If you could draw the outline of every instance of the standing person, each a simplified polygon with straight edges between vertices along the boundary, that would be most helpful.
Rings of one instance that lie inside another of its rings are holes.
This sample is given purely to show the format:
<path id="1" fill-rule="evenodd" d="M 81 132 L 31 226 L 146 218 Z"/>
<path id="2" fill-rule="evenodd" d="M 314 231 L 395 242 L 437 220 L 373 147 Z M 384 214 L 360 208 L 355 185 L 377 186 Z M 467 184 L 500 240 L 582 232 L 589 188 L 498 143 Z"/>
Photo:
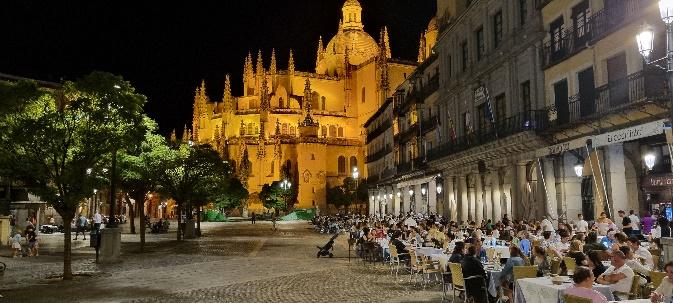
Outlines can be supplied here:
<path id="1" fill-rule="evenodd" d="M 102 217 L 99 212 L 96 212 L 93 217 L 94 227 L 97 230 L 99 230 L 102 223 Z M 146 218 L 146 222 L 149 222 L 148 218 Z"/>
<path id="2" fill-rule="evenodd" d="M 22 256 L 21 253 L 21 248 L 22 250 L 21 243 L 21 239 L 22 237 L 20 233 L 19 232 L 15 232 L 17 233 L 11 238 L 11 243 L 13 251 L 13 258 L 17 258 Z"/>
<path id="3" fill-rule="evenodd" d="M 645 211 L 642 221 L 643 228 L 642 229 L 642 234 L 650 234 L 653 226 L 656 221 L 650 214 L 648 211 Z"/>
<path id="4" fill-rule="evenodd" d="M 255 212 L 252 212 L 251 219 L 251 224 L 255 224 L 256 222 L 256 216 Z"/>
<path id="5" fill-rule="evenodd" d="M 33 228 L 28 228 L 28 230 L 26 234 L 26 236 L 28 243 L 28 247 L 29 251 L 28 252 L 28 256 L 37 256 L 39 255 L 38 251 L 38 247 L 37 236 Z"/>
<path id="6" fill-rule="evenodd" d="M 85 227 L 87 223 L 87 221 L 86 217 L 82 214 L 80 214 L 80 216 L 77 221 L 76 224 L 76 235 L 75 240 L 79 239 L 78 238 L 79 233 L 81 232 L 83 236 L 83 240 L 86 240 Z"/>
<path id="7" fill-rule="evenodd" d="M 641 221 L 640 219 L 633 209 L 632 208 L 629 212 L 629 218 L 631 221 L 632 235 L 639 235 L 640 233 L 640 225 Z"/>
<path id="8" fill-rule="evenodd" d="M 595 228 L 596 226 L 599 235 L 603 236 L 607 235 L 608 230 L 611 225 L 613 225 L 613 223 L 607 216 L 605 212 L 601 212 L 599 217 L 596 221 Z"/>
<path id="9" fill-rule="evenodd" d="M 588 230 L 588 222 L 583 219 L 583 215 L 582 214 L 578 214 L 577 217 L 578 219 L 575 224 L 576 225 L 576 229 L 578 233 L 586 233 Z"/>
<path id="10" fill-rule="evenodd" d="M 275 211 L 272 216 L 272 218 L 273 230 L 275 231 L 277 230 L 276 225 L 276 221 L 277 219 Z"/>
<path id="11" fill-rule="evenodd" d="M 626 216 L 624 211 L 620 209 L 618 213 L 620 218 L 622 218 L 621 227 L 622 231 L 628 236 L 629 236 L 633 233 L 632 223 L 631 219 L 627 216 Z"/>

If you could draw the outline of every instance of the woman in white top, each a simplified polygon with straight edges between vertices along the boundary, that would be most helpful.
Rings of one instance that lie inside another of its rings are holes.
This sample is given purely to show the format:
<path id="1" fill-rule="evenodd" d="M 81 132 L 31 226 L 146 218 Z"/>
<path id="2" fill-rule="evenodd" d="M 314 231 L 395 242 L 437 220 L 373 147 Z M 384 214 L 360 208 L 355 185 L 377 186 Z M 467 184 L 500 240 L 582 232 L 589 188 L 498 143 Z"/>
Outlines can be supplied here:
<path id="1" fill-rule="evenodd" d="M 662 281 L 660 285 L 654 291 L 651 296 L 651 302 L 670 302 L 673 297 L 673 260 L 665 265 L 666 277 Z"/>
<path id="2" fill-rule="evenodd" d="M 608 231 L 609 227 L 615 224 L 606 216 L 605 212 L 601 212 L 600 216 L 596 222 L 596 227 L 599 235 L 604 236 L 606 236 Z"/>

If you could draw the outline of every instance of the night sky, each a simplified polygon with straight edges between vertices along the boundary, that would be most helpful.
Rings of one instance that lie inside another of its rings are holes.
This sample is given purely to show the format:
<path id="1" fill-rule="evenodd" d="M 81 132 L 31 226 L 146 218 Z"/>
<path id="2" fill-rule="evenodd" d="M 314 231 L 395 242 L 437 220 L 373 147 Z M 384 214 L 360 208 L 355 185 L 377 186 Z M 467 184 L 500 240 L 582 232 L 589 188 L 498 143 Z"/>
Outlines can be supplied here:
<path id="1" fill-rule="evenodd" d="M 190 123 L 194 90 L 204 78 L 210 99 L 221 100 L 225 73 L 231 74 L 233 95 L 240 95 L 242 88 L 241 75 L 245 56 L 250 51 L 255 59 L 258 48 L 263 51 L 265 67 L 268 68 L 271 49 L 275 47 L 279 69 L 286 69 L 289 49 L 293 49 L 297 70 L 314 72 L 318 36 L 322 35 L 325 44 L 336 33 L 344 0 L 260 0 L 186 1 L 176 4 L 165 1 L 52 1 L 12 0 L 3 2 L 0 12 L 0 24 L 3 30 L 0 46 L 0 72 L 48 81 L 74 80 L 94 70 L 106 71 L 121 75 L 135 86 L 138 91 L 148 97 L 147 113 L 159 123 L 162 133 L 167 134 L 174 128 L 182 129 L 184 123 Z M 417 55 L 419 35 L 424 30 L 435 11 L 435 0 L 360 0 L 363 7 L 363 21 L 366 31 L 377 40 L 381 26 L 388 25 L 393 57 L 415 61 Z"/>

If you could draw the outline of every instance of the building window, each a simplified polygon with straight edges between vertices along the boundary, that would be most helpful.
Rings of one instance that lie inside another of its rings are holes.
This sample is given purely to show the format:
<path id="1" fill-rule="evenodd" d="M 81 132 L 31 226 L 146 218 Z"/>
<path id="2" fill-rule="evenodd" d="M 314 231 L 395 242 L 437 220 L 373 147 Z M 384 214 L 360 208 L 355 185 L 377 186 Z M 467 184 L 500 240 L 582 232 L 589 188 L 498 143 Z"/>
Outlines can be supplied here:
<path id="1" fill-rule="evenodd" d="M 520 25 L 523 26 L 525 25 L 527 18 L 528 13 L 527 0 L 519 0 L 519 17 Z"/>
<path id="2" fill-rule="evenodd" d="M 247 128 L 246 134 L 247 133 L 249 135 L 255 134 L 255 132 L 254 127 L 252 123 L 248 123 Z"/>
<path id="3" fill-rule="evenodd" d="M 338 137 L 344 137 L 344 131 L 343 127 L 339 127 L 338 130 Z"/>
<path id="4" fill-rule="evenodd" d="M 461 51 L 462 67 L 461 67 L 463 71 L 466 71 L 468 66 L 468 50 L 467 41 L 463 41 L 461 44 Z"/>
<path id="5" fill-rule="evenodd" d="M 281 133 L 284 135 L 288 135 L 288 124 L 286 123 L 284 123 L 282 124 Z"/>
<path id="6" fill-rule="evenodd" d="M 328 135 L 327 131 L 327 127 L 323 125 L 321 128 L 321 132 L 324 138 L 325 137 Z"/>
<path id="7" fill-rule="evenodd" d="M 346 174 L 346 160 L 344 156 L 339 156 L 338 161 L 338 173 L 341 175 Z"/>
<path id="8" fill-rule="evenodd" d="M 527 115 L 531 110 L 530 86 L 530 81 L 524 81 L 526 82 L 521 83 L 521 90 L 520 95 L 521 93 L 522 109 L 523 113 Z"/>
<path id="9" fill-rule="evenodd" d="M 327 97 L 323 96 L 321 98 L 321 108 L 322 110 L 326 110 L 326 98 Z"/>
<path id="10" fill-rule="evenodd" d="M 477 59 L 478 61 L 482 59 L 485 52 L 484 37 L 483 27 L 481 27 L 476 31 L 475 32 L 476 45 L 476 49 Z"/>
<path id="11" fill-rule="evenodd" d="M 271 165 L 270 175 L 273 175 L 275 171 L 275 162 L 273 161 L 272 160 Z"/>
<path id="12" fill-rule="evenodd" d="M 582 43 L 586 41 L 582 38 L 587 38 L 587 34 L 589 31 L 589 15 L 590 13 L 589 8 L 589 4 L 587 0 L 585 0 L 578 4 L 572 8 L 572 16 L 576 38 L 576 39 L 581 40 L 576 42 Z"/>
<path id="13" fill-rule="evenodd" d="M 476 111 L 477 117 L 477 125 L 479 130 L 483 132 L 483 131 L 487 129 L 490 123 L 490 119 L 487 116 L 488 106 L 487 102 L 485 102 L 477 106 L 477 113 Z"/>
<path id="14" fill-rule="evenodd" d="M 504 121 L 506 118 L 506 108 L 505 95 L 504 93 L 495 97 L 494 108 L 495 106 L 495 121 L 500 122 Z"/>
<path id="15" fill-rule="evenodd" d="M 313 154 L 311 154 L 311 160 L 315 160 L 315 155 Z"/>
<path id="16" fill-rule="evenodd" d="M 284 102 L 284 100 L 281 96 L 279 99 L 279 108 L 283 108 L 285 107 Z"/>
<path id="17" fill-rule="evenodd" d="M 361 103 L 365 103 L 365 99 L 366 93 L 365 87 L 362 87 L 361 94 Z"/>
<path id="18" fill-rule="evenodd" d="M 500 11 L 493 15 L 493 30 L 494 44 L 494 48 L 498 48 L 501 45 L 503 37 L 503 26 L 502 11 Z"/>
<path id="19" fill-rule="evenodd" d="M 352 172 L 353 168 L 357 167 L 357 158 L 355 156 L 351 156 L 350 159 L 350 164 L 351 170 Z"/>
<path id="20" fill-rule="evenodd" d="M 336 126 L 332 125 L 330 126 L 329 127 L 329 136 L 332 137 L 337 137 L 337 130 Z"/>
<path id="21" fill-rule="evenodd" d="M 295 133 L 295 128 L 294 126 L 290 126 L 290 129 L 289 134 L 294 136 L 296 132 Z"/>

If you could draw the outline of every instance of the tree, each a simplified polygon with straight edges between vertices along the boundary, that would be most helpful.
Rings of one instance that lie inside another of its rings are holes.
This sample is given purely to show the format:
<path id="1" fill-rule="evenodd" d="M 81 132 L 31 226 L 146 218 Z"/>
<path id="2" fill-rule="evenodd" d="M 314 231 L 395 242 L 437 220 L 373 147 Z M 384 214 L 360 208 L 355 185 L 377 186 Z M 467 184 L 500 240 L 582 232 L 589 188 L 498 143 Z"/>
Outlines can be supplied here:
<path id="1" fill-rule="evenodd" d="M 127 200 L 127 204 L 131 205 L 129 198 L 134 198 L 136 207 L 135 213 L 139 216 L 140 225 L 140 252 L 144 250 L 146 226 L 144 210 L 146 193 L 156 190 L 158 181 L 156 177 L 162 170 L 164 161 L 168 159 L 171 151 L 164 137 L 156 134 L 155 133 L 157 126 L 155 122 L 146 116 L 143 122 L 147 130 L 144 136 L 144 141 L 135 148 L 130 148 L 117 155 L 119 166 L 119 173 L 118 177 L 121 187 L 129 194 L 125 195 Z M 134 216 L 131 214 L 131 230 L 134 234 Z"/>
<path id="2" fill-rule="evenodd" d="M 344 206 L 348 207 L 349 202 L 349 197 L 344 191 L 343 186 L 337 186 L 333 187 L 327 187 L 327 203 L 333 205 L 337 210 Z"/>
<path id="3" fill-rule="evenodd" d="M 244 201 L 249 196 L 248 190 L 244 188 L 240 180 L 234 176 L 230 176 L 229 181 L 226 187 L 222 187 L 220 191 L 214 193 L 213 198 L 213 202 L 220 212 L 223 213 L 227 210 L 236 208 L 240 207 L 242 201 Z"/>
<path id="4" fill-rule="evenodd" d="M 71 230 L 70 225 L 80 201 L 90 196 L 96 183 L 96 178 L 87 173 L 96 168 L 110 151 L 135 145 L 140 134 L 144 133 L 142 122 L 142 108 L 146 100 L 144 96 L 136 93 L 133 87 L 119 76 L 100 72 L 95 72 L 75 82 L 66 82 L 60 90 L 38 90 L 36 85 L 17 84 L 24 90 L 16 99 L 22 101 L 20 105 L 14 104 L 11 111 L 0 114 L 0 144 L 1 152 L 0 164 L 5 172 L 26 183 L 30 191 L 52 206 L 60 214 L 64 221 L 64 268 L 63 279 L 72 279 L 71 260 Z M 3 98 L 2 103 L 12 104 L 11 98 Z M 7 96 L 6 90 L 0 96 Z"/>

